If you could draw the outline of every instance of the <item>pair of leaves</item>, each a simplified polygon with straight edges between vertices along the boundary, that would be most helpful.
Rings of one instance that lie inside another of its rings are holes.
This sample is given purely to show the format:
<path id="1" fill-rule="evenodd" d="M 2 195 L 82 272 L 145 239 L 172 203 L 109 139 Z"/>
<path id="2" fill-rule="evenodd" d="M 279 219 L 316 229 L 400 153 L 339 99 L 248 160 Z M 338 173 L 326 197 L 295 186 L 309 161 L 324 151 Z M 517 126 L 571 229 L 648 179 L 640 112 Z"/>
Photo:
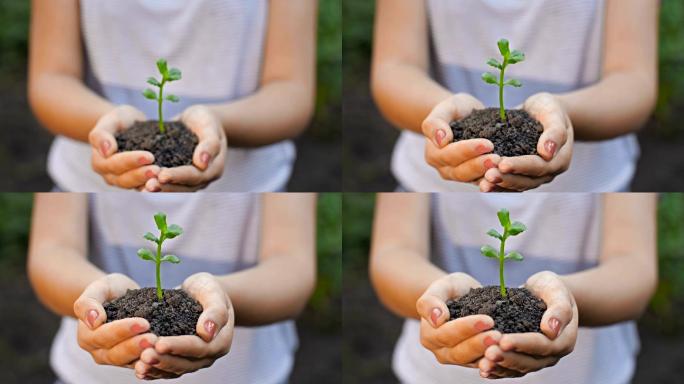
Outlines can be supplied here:
<path id="1" fill-rule="evenodd" d="M 167 60 L 163 59 L 159 59 L 157 62 L 157 66 L 160 74 L 162 75 L 162 79 L 169 82 L 179 80 L 182 78 L 182 74 L 180 70 L 176 68 L 168 68 Z"/>
<path id="2" fill-rule="evenodd" d="M 148 248 L 142 248 L 137 251 L 137 255 L 143 260 L 153 261 L 154 263 L 155 259 L 154 254 Z M 160 262 L 168 262 L 176 264 L 180 263 L 180 259 L 174 255 L 166 255 L 161 258 Z"/>
<path id="3" fill-rule="evenodd" d="M 142 93 L 144 97 L 148 99 L 157 101 L 159 98 L 158 93 L 153 90 L 149 88 L 146 88 Z M 177 102 L 181 100 L 178 96 L 171 94 L 170 94 L 165 97 L 165 100 L 172 102 Z"/>
<path id="4" fill-rule="evenodd" d="M 155 224 L 162 234 L 163 237 L 167 239 L 172 239 L 176 237 L 182 235 L 183 231 L 181 227 L 175 224 L 167 225 L 166 216 L 163 212 L 159 212 L 154 215 Z M 153 241 L 158 242 L 158 239 L 148 232 L 144 237 L 149 240 Z M 148 238 L 148 234 L 154 237 L 155 241 Z"/>
<path id="5" fill-rule="evenodd" d="M 161 81 L 154 77 L 150 77 L 147 79 L 147 83 L 161 89 L 166 82 L 170 82 L 182 79 L 182 74 L 180 70 L 176 68 L 169 68 L 166 59 L 159 59 L 157 62 L 158 69 L 162 77 Z M 146 88 L 143 92 L 143 96 L 148 99 L 159 101 L 159 94 L 150 88 Z M 178 96 L 172 94 L 168 94 L 164 99 L 171 102 L 177 102 L 180 100 Z"/>
<path id="6" fill-rule="evenodd" d="M 510 51 L 509 42 L 507 39 L 500 39 L 497 43 L 500 53 L 504 59 L 504 61 L 511 64 L 515 64 L 524 61 L 525 57 L 524 53 L 518 50 Z M 490 59 L 490 61 L 493 60 L 496 62 L 494 59 Z M 490 63 L 488 60 L 488 64 Z"/>
<path id="7" fill-rule="evenodd" d="M 481 247 L 480 251 L 483 256 L 491 258 L 498 258 L 499 256 L 498 252 L 492 247 L 488 245 L 485 245 Z M 522 261 L 524 258 L 518 251 L 512 251 L 504 256 L 504 260 L 509 260 Z"/>

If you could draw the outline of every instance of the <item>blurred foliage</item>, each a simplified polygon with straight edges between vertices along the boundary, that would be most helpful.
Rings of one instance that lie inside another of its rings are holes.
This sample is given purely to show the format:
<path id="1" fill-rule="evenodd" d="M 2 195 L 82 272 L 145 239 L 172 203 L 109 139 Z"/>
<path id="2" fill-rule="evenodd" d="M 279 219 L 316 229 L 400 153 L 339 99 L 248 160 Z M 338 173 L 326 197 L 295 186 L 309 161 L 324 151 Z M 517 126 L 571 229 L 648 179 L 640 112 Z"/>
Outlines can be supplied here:
<path id="1" fill-rule="evenodd" d="M 0 0 L 0 72 L 3 73 L 17 71 L 25 66 L 28 49 L 28 32 L 30 8 L 30 1 Z"/>
<path id="2" fill-rule="evenodd" d="M 654 116 L 657 121 L 658 133 L 662 135 L 672 135 L 682 132 L 679 114 L 684 106 L 684 0 L 661 0 L 661 7 L 659 41 L 659 98 Z M 343 2 L 344 63 L 345 81 L 352 81 L 359 80 L 359 73 L 366 75 L 369 69 L 372 44 L 372 27 L 375 1 L 349 0 Z"/>
<path id="3" fill-rule="evenodd" d="M 28 237 L 30 225 L 30 219 L 32 204 L 32 194 L 24 193 L 4 193 L 0 195 L 0 276 L 13 276 L 23 273 L 25 267 L 25 263 L 28 245 Z"/>
<path id="4" fill-rule="evenodd" d="M 668 193 L 661 195 L 658 207 L 658 232 L 659 282 L 657 290 L 650 303 L 650 312 L 642 319 L 655 329 L 666 334 L 684 330 L 684 194 L 678 193 Z M 343 231 L 344 266 L 345 280 L 354 278 L 358 275 L 365 275 L 370 244 L 370 237 L 374 205 L 374 194 L 355 194 L 345 193 L 343 205 L 343 216 L 344 220 Z"/>

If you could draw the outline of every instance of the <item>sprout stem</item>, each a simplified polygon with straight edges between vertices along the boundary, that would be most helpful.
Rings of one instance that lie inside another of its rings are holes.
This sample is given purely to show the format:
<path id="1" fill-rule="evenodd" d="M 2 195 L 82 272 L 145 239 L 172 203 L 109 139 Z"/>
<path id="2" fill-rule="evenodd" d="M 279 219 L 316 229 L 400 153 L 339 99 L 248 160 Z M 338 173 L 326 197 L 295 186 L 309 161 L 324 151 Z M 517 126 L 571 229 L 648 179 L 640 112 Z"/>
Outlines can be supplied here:
<path id="1" fill-rule="evenodd" d="M 164 240 L 164 235 L 162 234 L 160 238 L 157 247 L 156 260 L 156 283 L 157 297 L 160 302 L 163 300 L 163 294 L 161 282 L 160 268 L 161 264 L 161 247 Z"/>
<path id="2" fill-rule="evenodd" d="M 160 85 L 159 88 L 158 109 L 159 123 L 158 121 L 159 126 L 159 130 L 161 134 L 165 134 L 165 129 L 163 117 L 162 113 L 163 93 L 163 88 L 166 82 L 166 77 L 162 75 L 162 80 Z"/>
<path id="3" fill-rule="evenodd" d="M 503 237 L 501 241 L 499 253 L 499 266 L 500 288 L 500 292 L 502 297 L 507 298 L 507 292 L 504 279 L 505 245 L 507 233 L 504 233 Z"/>
<path id="4" fill-rule="evenodd" d="M 505 112 L 504 103 L 504 78 L 506 66 L 508 65 L 508 61 L 507 57 L 504 57 L 503 63 L 500 71 L 499 90 L 500 115 L 501 120 L 506 123 L 507 117 Z"/>

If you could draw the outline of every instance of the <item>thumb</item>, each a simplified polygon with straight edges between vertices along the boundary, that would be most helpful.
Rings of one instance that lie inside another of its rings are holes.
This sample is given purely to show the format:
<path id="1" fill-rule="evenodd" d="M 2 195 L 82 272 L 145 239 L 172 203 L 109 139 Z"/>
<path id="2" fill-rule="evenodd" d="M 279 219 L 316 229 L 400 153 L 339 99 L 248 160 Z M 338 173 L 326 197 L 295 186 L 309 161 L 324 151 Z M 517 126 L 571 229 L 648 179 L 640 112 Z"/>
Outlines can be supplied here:
<path id="1" fill-rule="evenodd" d="M 449 320 L 450 314 L 445 301 L 449 299 L 442 299 L 442 297 L 427 292 L 419 298 L 416 304 L 416 308 L 418 313 L 422 318 L 426 319 L 433 328 L 437 328 Z"/>
<path id="2" fill-rule="evenodd" d="M 431 114 L 422 122 L 422 131 L 425 136 L 432 141 L 437 148 L 442 148 L 453 141 L 453 133 L 448 123 L 444 120 Z"/>
<path id="3" fill-rule="evenodd" d="M 543 333 L 551 340 L 555 339 L 572 320 L 573 316 L 573 300 L 571 295 L 565 286 L 557 275 L 551 272 L 541 272 L 529 278 L 526 285 L 530 291 L 546 303 L 547 308 L 542 317 L 540 327 Z"/>
<path id="4" fill-rule="evenodd" d="M 547 306 L 547 309 L 542 317 L 540 327 L 542 331 L 548 338 L 552 340 L 558 337 L 566 326 L 571 322 L 573 313 L 572 308 L 572 304 L 566 300 L 567 301 L 556 302 Z"/>
<path id="5" fill-rule="evenodd" d="M 92 330 L 98 327 L 106 321 L 106 313 L 102 304 L 106 299 L 106 287 L 101 280 L 98 280 L 88 286 L 81 295 L 74 303 L 73 309 L 76 317 L 83 322 Z"/>
<path id="6" fill-rule="evenodd" d="M 416 308 L 419 315 L 424 318 L 435 328 L 440 326 L 450 319 L 450 314 L 446 303 L 448 300 L 460 297 L 467 293 L 471 288 L 481 286 L 478 282 L 467 274 L 461 273 L 453 273 L 439 279 L 432 283 L 418 300 L 416 304 Z"/>

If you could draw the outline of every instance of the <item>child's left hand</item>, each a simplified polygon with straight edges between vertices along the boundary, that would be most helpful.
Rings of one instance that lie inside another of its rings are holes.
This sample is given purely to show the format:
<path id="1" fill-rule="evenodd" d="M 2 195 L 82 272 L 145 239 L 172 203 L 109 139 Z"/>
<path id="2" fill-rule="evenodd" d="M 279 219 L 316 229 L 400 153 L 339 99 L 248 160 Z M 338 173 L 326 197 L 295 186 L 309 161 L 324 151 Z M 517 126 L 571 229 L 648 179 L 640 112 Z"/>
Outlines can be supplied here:
<path id="1" fill-rule="evenodd" d="M 145 185 L 145 190 L 149 192 L 190 192 L 205 188 L 212 182 L 220 177 L 223 173 L 227 148 L 227 139 L 221 123 L 217 117 L 206 106 L 196 105 L 188 108 L 181 114 L 180 119 L 191 130 L 198 136 L 199 142 L 193 153 L 193 165 L 170 168 L 162 168 L 156 178 L 149 179 Z"/>
<path id="2" fill-rule="evenodd" d="M 532 372 L 555 365 L 561 358 L 573 351 L 577 337 L 578 321 L 578 311 L 573 295 L 558 276 L 554 272 L 544 271 L 531 276 L 524 286 L 547 304 L 547 309 L 542 318 L 540 326 L 543 334 L 531 333 L 504 334 L 497 345 L 490 346 L 485 352 L 485 357 L 479 361 L 480 376 L 487 378 L 497 378 L 520 377 Z"/>
<path id="3" fill-rule="evenodd" d="M 234 313 L 230 299 L 214 276 L 208 273 L 197 273 L 187 278 L 182 285 L 182 289 L 195 299 L 199 301 L 203 308 L 203 312 L 199 317 L 196 329 L 197 335 L 159 337 L 153 347 L 144 350 L 135 366 L 136 376 L 140 379 L 174 378 L 211 366 L 215 360 L 225 355 L 229 352 L 232 342 L 234 327 Z"/>
<path id="4" fill-rule="evenodd" d="M 564 108 L 555 96 L 547 93 L 538 93 L 528 98 L 523 105 L 523 109 L 543 125 L 543 132 L 539 139 L 537 146 L 538 155 L 532 155 L 502 158 L 497 167 L 489 169 L 479 184 L 481 191 L 486 192 L 506 190 L 523 191 L 536 188 L 551 181 L 558 175 L 566 171 L 569 167 L 571 162 L 574 138 L 573 126 Z"/>

